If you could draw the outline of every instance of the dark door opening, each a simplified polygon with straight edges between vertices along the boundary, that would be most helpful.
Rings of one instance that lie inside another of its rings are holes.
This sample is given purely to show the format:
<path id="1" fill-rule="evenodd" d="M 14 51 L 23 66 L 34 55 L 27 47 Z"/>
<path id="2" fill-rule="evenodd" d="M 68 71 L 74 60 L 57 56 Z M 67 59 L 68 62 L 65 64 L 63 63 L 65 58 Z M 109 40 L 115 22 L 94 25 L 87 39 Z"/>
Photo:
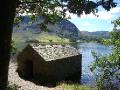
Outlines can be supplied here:
<path id="1" fill-rule="evenodd" d="M 25 63 L 25 67 L 24 67 L 26 75 L 24 76 L 27 78 L 32 78 L 33 76 L 33 61 L 29 60 L 28 59 Z"/>

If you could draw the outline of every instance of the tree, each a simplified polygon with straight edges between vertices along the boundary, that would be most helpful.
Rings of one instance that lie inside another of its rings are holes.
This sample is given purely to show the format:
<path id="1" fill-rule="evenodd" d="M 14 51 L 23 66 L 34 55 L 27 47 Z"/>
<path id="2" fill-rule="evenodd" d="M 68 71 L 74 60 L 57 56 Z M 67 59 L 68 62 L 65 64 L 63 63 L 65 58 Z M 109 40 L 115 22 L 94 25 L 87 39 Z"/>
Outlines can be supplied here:
<path id="1" fill-rule="evenodd" d="M 119 18 L 113 22 L 114 24 L 114 28 L 112 32 L 110 33 L 111 37 L 111 39 L 107 40 L 104 39 L 103 42 L 105 45 L 113 45 L 112 48 L 112 53 L 107 56 L 97 56 L 94 52 L 93 55 L 95 57 L 96 61 L 92 63 L 94 64 L 91 65 L 91 71 L 93 72 L 95 71 L 96 76 L 97 74 L 97 85 L 100 90 L 106 90 L 107 87 L 107 90 L 119 90 L 119 88 L 116 84 L 115 82 L 117 81 L 117 83 L 119 83 L 120 77 L 120 29 L 117 29 L 117 27 L 120 27 L 120 18 Z"/>
<path id="2" fill-rule="evenodd" d="M 23 12 L 31 13 L 33 17 L 34 16 L 41 15 L 45 17 L 45 22 L 43 23 L 47 23 L 49 22 L 53 23 L 61 17 L 62 18 L 66 17 L 65 16 L 65 13 L 66 9 L 65 9 L 67 6 L 67 10 L 78 15 L 80 15 L 84 12 L 83 11 L 87 14 L 89 14 L 91 12 L 95 13 L 97 10 L 96 8 L 100 5 L 101 5 L 107 10 L 111 10 L 109 9 L 116 6 L 116 3 L 113 2 L 113 0 L 99 0 L 98 2 L 94 2 L 87 0 L 18 0 L 0 0 L 0 8 L 1 12 L 0 17 L 0 90 L 4 90 L 5 89 L 7 85 L 8 73 L 8 69 L 10 57 L 11 44 L 11 40 L 14 17 L 15 17 L 15 12 L 17 17 L 18 15 L 19 17 L 19 13 L 25 13 Z M 61 2 L 65 2 L 68 4 L 66 5 L 63 3 Z M 62 11 L 58 9 L 61 8 L 62 10 Z M 18 6 L 19 4 L 19 8 Z"/>
<path id="3" fill-rule="evenodd" d="M 8 71 L 9 62 L 10 56 L 11 39 L 12 31 L 13 23 L 15 15 L 16 1 L 14 0 L 4 0 L 0 1 L 0 11 L 1 9 L 0 18 L 0 90 L 5 90 L 5 86 L 7 85 Z M 2 5 L 3 3 L 4 5 L 4 6 Z"/>

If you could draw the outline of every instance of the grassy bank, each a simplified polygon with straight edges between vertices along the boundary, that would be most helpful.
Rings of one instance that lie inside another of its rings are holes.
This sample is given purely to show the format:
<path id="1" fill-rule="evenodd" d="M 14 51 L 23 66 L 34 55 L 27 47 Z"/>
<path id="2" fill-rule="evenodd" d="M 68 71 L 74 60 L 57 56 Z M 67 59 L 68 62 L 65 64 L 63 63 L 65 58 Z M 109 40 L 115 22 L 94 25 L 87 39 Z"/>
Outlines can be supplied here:
<path id="1" fill-rule="evenodd" d="M 19 51 L 20 51 L 29 43 L 40 42 L 38 43 L 45 44 L 62 44 L 60 45 L 75 43 L 73 42 L 69 42 L 71 41 L 67 38 L 62 38 L 58 36 L 55 34 L 42 33 L 40 34 L 34 34 L 28 31 L 24 31 L 26 32 L 20 32 L 22 33 L 19 32 L 13 33 L 13 37 L 12 38 L 14 42 L 15 40 L 15 45 L 18 50 Z"/>
<path id="2" fill-rule="evenodd" d="M 60 86 L 66 90 L 97 90 L 97 89 L 90 87 L 86 85 L 81 85 L 77 83 L 71 83 L 73 84 L 69 83 L 62 83 Z"/>
<path id="3" fill-rule="evenodd" d="M 41 42 L 48 43 L 69 43 L 70 42 L 69 39 L 65 38 L 62 38 L 54 34 L 51 34 L 51 35 L 47 33 L 42 33 L 42 34 L 36 37 L 36 41 L 37 40 Z"/>

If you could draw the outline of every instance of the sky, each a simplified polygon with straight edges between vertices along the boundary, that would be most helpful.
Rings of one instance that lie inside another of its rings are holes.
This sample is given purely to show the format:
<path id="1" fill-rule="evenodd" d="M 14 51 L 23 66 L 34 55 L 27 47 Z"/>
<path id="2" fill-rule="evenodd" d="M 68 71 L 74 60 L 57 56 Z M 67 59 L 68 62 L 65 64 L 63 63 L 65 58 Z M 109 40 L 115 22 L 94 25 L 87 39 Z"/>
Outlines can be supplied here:
<path id="1" fill-rule="evenodd" d="M 117 7 L 111 9 L 109 12 L 105 10 L 101 7 L 98 8 L 99 10 L 97 14 L 98 15 L 100 16 L 98 17 L 96 17 L 96 16 L 92 14 L 86 15 L 84 14 L 80 16 L 82 17 L 77 17 L 77 15 L 69 13 L 66 13 L 71 16 L 71 19 L 68 20 L 75 24 L 77 28 L 81 31 L 91 31 L 89 32 L 98 31 L 112 31 L 113 27 L 113 24 L 111 22 L 119 17 L 120 17 L 120 0 L 115 0 L 118 4 L 117 3 Z"/>

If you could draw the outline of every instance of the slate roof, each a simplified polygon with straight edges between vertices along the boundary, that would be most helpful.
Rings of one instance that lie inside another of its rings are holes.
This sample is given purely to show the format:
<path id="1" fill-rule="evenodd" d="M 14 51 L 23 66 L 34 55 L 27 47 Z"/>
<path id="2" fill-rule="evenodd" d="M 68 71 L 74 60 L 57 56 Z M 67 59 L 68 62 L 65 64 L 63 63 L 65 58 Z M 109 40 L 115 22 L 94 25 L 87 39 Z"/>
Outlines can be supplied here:
<path id="1" fill-rule="evenodd" d="M 81 54 L 73 47 L 72 47 L 69 45 L 61 46 L 63 45 L 43 45 L 36 43 L 38 44 L 30 44 L 31 47 L 37 52 L 39 52 L 37 53 L 43 57 L 45 61 L 49 61 L 59 59 L 68 57 L 75 56 Z"/>

